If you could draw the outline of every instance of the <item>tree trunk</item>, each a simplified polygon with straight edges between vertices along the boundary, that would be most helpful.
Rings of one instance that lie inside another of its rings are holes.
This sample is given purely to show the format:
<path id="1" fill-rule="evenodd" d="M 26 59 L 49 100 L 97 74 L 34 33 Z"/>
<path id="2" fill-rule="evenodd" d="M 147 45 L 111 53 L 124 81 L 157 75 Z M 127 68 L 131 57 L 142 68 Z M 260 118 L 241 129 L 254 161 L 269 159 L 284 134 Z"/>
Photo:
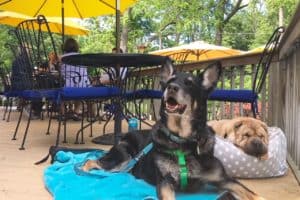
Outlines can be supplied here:
<path id="1" fill-rule="evenodd" d="M 218 2 L 216 9 L 216 29 L 215 44 L 218 45 L 222 45 L 222 36 L 225 24 L 224 20 L 225 10 L 225 6 L 227 2 L 226 0 L 222 0 Z"/>
<path id="2" fill-rule="evenodd" d="M 222 46 L 223 32 L 223 27 L 221 26 L 217 27 L 216 26 L 216 30 L 215 43 L 217 45 Z"/>
<path id="3" fill-rule="evenodd" d="M 230 1 L 228 0 L 221 0 L 217 3 L 216 8 L 215 16 L 216 18 L 216 29 L 215 44 L 218 45 L 222 45 L 223 33 L 224 29 L 226 25 L 235 14 L 240 10 L 248 6 L 248 4 L 242 5 L 241 6 L 242 0 L 237 0 L 231 10 L 226 10 L 226 4 L 230 3 Z"/>
<path id="4" fill-rule="evenodd" d="M 124 53 L 127 52 L 128 42 L 128 34 L 130 30 L 129 29 L 128 25 L 125 21 L 124 19 L 122 22 L 122 26 L 120 40 L 120 47 L 123 51 Z M 133 9 L 129 8 L 127 12 L 129 20 L 131 17 L 131 10 Z"/>
<path id="5" fill-rule="evenodd" d="M 122 29 L 121 36 L 120 47 L 123 51 L 124 53 L 127 52 L 128 35 L 129 29 L 127 25 L 128 24 L 123 24 Z"/>

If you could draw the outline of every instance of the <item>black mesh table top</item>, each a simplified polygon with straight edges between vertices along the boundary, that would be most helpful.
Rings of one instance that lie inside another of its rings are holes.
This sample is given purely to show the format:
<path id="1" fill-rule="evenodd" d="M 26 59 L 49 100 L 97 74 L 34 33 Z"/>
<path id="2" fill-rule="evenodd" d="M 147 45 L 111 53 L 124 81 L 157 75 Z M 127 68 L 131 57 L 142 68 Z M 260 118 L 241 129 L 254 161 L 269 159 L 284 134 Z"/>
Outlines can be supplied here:
<path id="1" fill-rule="evenodd" d="M 115 67 L 116 65 L 120 65 L 124 67 L 133 67 L 154 66 L 161 65 L 165 63 L 168 58 L 168 57 L 164 56 L 145 54 L 134 54 L 114 53 L 95 53 L 91 54 L 78 54 L 74 55 L 66 56 L 62 58 L 62 62 L 67 64 L 76 65 L 81 65 L 95 67 L 104 66 L 111 67 Z"/>

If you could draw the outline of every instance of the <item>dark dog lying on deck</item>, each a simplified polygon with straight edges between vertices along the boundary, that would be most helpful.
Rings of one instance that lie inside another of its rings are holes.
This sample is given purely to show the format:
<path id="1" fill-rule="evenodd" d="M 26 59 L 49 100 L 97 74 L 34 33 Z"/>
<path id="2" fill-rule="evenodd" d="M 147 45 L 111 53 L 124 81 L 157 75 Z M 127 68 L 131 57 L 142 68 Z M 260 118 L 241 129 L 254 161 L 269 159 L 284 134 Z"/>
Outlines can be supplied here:
<path id="1" fill-rule="evenodd" d="M 148 144 L 152 141 L 153 145 L 152 150 L 138 161 L 132 170 L 132 172 L 136 177 L 141 178 L 152 184 L 156 185 L 159 199 L 175 200 L 175 191 L 180 190 L 189 192 L 197 190 L 206 183 L 211 184 L 216 186 L 221 189 L 226 189 L 231 193 L 224 198 L 229 199 L 255 200 L 263 199 L 248 189 L 240 183 L 227 175 L 220 161 L 213 156 L 213 151 L 215 140 L 213 131 L 206 124 L 207 120 L 207 100 L 209 93 L 215 88 L 221 72 L 221 65 L 217 63 L 209 66 L 197 77 L 187 73 L 175 73 L 172 65 L 169 60 L 166 65 L 162 67 L 162 87 L 164 91 L 160 112 L 161 118 L 149 134 L 130 133 L 124 136 L 120 143 L 112 148 L 106 155 L 98 160 L 88 160 L 82 168 L 85 171 L 92 169 L 118 170 L 124 166 Z"/>

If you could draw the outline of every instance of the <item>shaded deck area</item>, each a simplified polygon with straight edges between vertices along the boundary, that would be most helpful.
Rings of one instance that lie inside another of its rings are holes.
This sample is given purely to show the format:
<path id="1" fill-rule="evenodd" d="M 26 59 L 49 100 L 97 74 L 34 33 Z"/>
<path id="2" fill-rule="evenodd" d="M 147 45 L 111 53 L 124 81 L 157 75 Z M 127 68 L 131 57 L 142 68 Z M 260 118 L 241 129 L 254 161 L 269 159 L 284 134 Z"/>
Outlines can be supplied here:
<path id="1" fill-rule="evenodd" d="M 11 138 L 16 125 L 17 113 L 13 111 L 11 118 L 11 122 L 0 121 L 0 177 L 0 200 L 17 200 L 27 198 L 25 199 L 38 200 L 50 200 L 52 197 L 44 186 L 43 179 L 43 170 L 49 165 L 49 161 L 37 166 L 33 163 L 44 157 L 48 152 L 49 147 L 55 143 L 55 137 L 56 125 L 52 127 L 51 135 L 44 135 L 47 127 L 47 120 L 34 120 L 30 128 L 25 152 L 18 150 L 21 140 L 21 134 L 19 135 L 18 140 L 12 142 Z M 280 199 L 291 200 L 300 200 L 300 187 L 290 169 L 286 176 L 276 178 L 264 179 L 242 180 L 243 183 L 256 192 L 269 200 L 276 200 Z M 86 144 L 73 145 L 75 137 L 74 134 L 80 125 L 78 122 L 68 122 L 68 144 L 60 144 L 66 146 L 82 148 L 86 147 L 93 148 L 109 149 L 110 146 L 97 145 L 90 142 L 92 140 L 88 136 L 88 132 L 86 132 L 85 140 Z M 102 124 L 98 124 L 96 123 L 94 127 L 94 136 L 99 136 L 102 132 Z M 108 130 L 113 130 L 113 123 L 109 123 Z M 127 124 L 123 122 L 123 126 L 126 132 Z M 3 109 L 0 108 L 0 117 L 3 113 Z M 22 123 L 21 130 L 24 130 L 24 123 Z"/>

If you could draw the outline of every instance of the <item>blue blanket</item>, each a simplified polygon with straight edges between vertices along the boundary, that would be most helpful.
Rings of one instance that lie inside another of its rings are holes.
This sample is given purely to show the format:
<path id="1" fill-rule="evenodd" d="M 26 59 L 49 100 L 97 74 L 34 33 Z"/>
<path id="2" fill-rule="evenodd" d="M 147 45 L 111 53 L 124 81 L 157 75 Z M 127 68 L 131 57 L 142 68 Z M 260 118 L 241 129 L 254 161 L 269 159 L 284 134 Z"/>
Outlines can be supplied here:
<path id="1" fill-rule="evenodd" d="M 113 173 L 101 170 L 92 170 L 90 173 L 86 174 L 81 171 L 79 167 L 86 159 L 95 159 L 101 157 L 106 151 L 94 151 L 86 153 L 76 154 L 69 152 L 59 151 L 55 157 L 55 162 L 44 170 L 44 181 L 47 189 L 53 196 L 55 200 L 83 200 L 87 199 L 92 200 L 115 200 L 113 199 L 122 200 L 155 200 L 157 199 L 155 187 L 140 179 L 137 179 L 129 173 Z M 188 200 L 199 199 L 211 200 L 216 199 L 222 194 L 221 192 L 217 193 L 214 187 L 208 187 L 204 190 L 194 194 L 176 194 L 176 199 Z"/>

